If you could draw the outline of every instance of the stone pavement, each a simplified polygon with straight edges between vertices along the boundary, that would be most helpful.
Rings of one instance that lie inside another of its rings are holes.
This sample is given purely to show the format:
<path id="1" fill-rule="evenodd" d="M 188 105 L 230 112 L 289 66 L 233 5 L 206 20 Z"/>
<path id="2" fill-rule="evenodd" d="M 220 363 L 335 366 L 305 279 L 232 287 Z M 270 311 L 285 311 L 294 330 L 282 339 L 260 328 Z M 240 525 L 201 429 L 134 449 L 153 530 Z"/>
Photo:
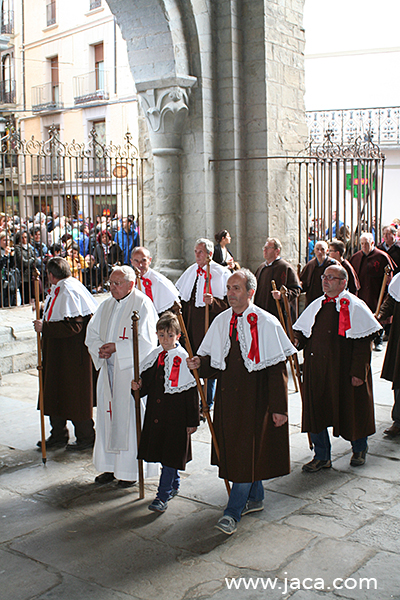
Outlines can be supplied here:
<path id="1" fill-rule="evenodd" d="M 365 467 L 351 468 L 349 444 L 340 438 L 333 441 L 333 469 L 311 474 L 301 472 L 301 465 L 311 458 L 305 435 L 300 433 L 300 396 L 291 390 L 290 406 L 292 473 L 286 477 L 265 482 L 265 511 L 243 517 L 234 536 L 228 537 L 213 528 L 226 501 L 224 484 L 217 476 L 216 468 L 209 466 L 210 440 L 206 425 L 202 424 L 194 438 L 193 460 L 183 475 L 180 495 L 171 501 L 166 514 L 156 515 L 146 509 L 156 490 L 156 479 L 146 481 L 146 500 L 138 500 L 138 488 L 118 489 L 115 484 L 99 487 L 92 483 L 96 474 L 89 453 L 77 457 L 59 449 L 48 453 L 47 465 L 43 466 L 40 454 L 35 448 L 39 430 L 39 418 L 36 409 L 37 379 L 35 370 L 5 375 L 0 390 L 2 422 L 0 432 L 1 481 L 0 492 L 0 600 L 184 600 L 277 599 L 310 600 L 347 598 L 357 600 L 400 598 L 400 510 L 399 481 L 400 439 L 385 440 L 381 432 L 390 422 L 392 395 L 390 384 L 379 379 L 383 353 L 375 354 L 373 363 L 377 424 L 377 432 L 370 440 L 370 449 Z M 229 589 L 233 577 L 253 578 L 254 589 L 248 580 L 235 582 L 242 587 Z M 334 578 L 342 578 L 335 583 L 343 589 L 333 589 Z M 376 578 L 378 589 L 373 584 L 368 578 Z"/>

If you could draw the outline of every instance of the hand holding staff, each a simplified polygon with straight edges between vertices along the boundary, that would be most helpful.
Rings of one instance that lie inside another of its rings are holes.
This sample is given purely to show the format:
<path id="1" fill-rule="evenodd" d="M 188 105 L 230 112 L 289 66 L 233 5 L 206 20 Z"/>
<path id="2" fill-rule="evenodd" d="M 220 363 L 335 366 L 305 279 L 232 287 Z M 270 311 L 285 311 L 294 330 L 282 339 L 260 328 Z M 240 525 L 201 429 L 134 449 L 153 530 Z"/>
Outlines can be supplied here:
<path id="1" fill-rule="evenodd" d="M 37 365 L 39 382 L 39 404 L 41 428 L 41 443 L 42 461 L 45 465 L 47 458 L 46 453 L 45 431 L 44 414 L 43 380 L 42 353 L 40 332 L 37 332 L 37 347 L 38 367 Z M 35 302 L 36 320 L 40 319 L 39 279 L 40 275 L 39 271 L 35 267 L 33 269 Z"/>
<path id="2" fill-rule="evenodd" d="M 287 316 L 287 326 L 289 338 L 293 345 L 295 341 L 293 332 L 292 323 L 290 312 L 289 302 L 287 296 L 287 289 L 285 286 L 281 286 L 280 291 L 283 298 L 285 309 Z M 303 404 L 303 393 L 301 374 L 298 359 L 297 353 L 293 355 L 296 374 L 298 380 L 301 399 Z M 310 432 L 308 435 L 309 446 L 312 451 L 313 445 L 311 439 Z"/>
<path id="3" fill-rule="evenodd" d="M 137 266 L 132 266 L 133 269 L 135 273 L 137 281 L 137 287 L 139 291 L 142 291 L 142 286 L 141 275 L 140 271 Z"/>
<path id="4" fill-rule="evenodd" d="M 285 322 L 279 300 L 276 300 L 276 303 L 280 321 L 283 328 L 286 334 L 287 334 Z M 296 378 L 293 360 L 293 356 L 289 356 L 289 360 L 293 379 L 295 387 L 295 391 L 297 392 L 299 391 Z M 271 283 L 273 290 L 274 291 L 278 291 L 274 280 L 272 280 Z M 285 306 L 286 311 L 287 313 L 286 304 Z"/>
<path id="5" fill-rule="evenodd" d="M 133 311 L 131 318 L 132 322 L 133 357 L 134 361 L 134 381 L 138 383 L 140 378 L 139 375 L 139 359 L 138 336 L 138 328 L 139 314 L 137 311 Z M 139 389 L 134 391 L 135 405 L 136 426 L 137 448 L 139 448 L 141 433 L 141 421 L 140 398 L 140 393 Z M 141 499 L 145 498 L 144 485 L 143 460 L 138 459 L 139 481 L 139 498 Z"/>
<path id="6" fill-rule="evenodd" d="M 380 293 L 376 310 L 374 314 L 375 317 L 377 317 L 379 313 L 380 309 L 383 299 L 388 279 L 390 275 L 392 269 L 391 269 L 390 265 L 386 265 L 384 272 L 385 273 L 382 281 L 382 285 Z"/>
<path id="7" fill-rule="evenodd" d="M 200 382 L 200 378 L 197 369 L 193 369 L 193 373 L 196 381 L 197 387 L 201 400 L 203 412 L 207 420 L 218 461 L 220 460 L 220 455 L 219 448 L 215 433 L 209 412 L 209 407 L 208 407 L 205 394 Z M 172 309 L 177 316 L 183 334 L 185 339 L 186 348 L 189 354 L 189 358 L 193 358 L 193 354 L 186 327 L 182 316 L 181 305 L 176 301 Z M 230 486 L 228 481 L 224 479 L 228 495 L 230 494 Z"/>

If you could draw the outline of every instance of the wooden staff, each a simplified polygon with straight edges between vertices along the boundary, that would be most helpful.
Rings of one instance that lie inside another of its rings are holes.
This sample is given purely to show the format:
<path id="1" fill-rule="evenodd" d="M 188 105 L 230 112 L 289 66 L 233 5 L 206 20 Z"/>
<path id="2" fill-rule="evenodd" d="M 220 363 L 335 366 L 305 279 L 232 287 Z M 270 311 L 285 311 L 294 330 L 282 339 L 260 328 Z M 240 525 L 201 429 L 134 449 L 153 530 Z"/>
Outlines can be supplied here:
<path id="1" fill-rule="evenodd" d="M 134 310 L 131 317 L 132 323 L 133 358 L 134 362 L 134 381 L 139 384 L 139 359 L 138 336 L 138 329 L 139 313 Z M 137 448 L 139 451 L 139 447 L 141 435 L 141 419 L 140 396 L 140 389 L 134 391 L 135 405 L 136 427 Z M 142 499 L 145 497 L 144 484 L 143 459 L 138 459 L 139 483 L 139 498 Z"/>
<path id="2" fill-rule="evenodd" d="M 203 388 L 202 388 L 199 375 L 197 369 L 193 369 L 193 373 L 196 381 L 198 392 L 200 396 L 203 410 L 209 427 L 218 462 L 220 462 L 220 456 L 219 447 L 209 412 L 209 410 Z M 189 358 L 193 358 L 193 354 L 187 331 L 182 314 L 181 305 L 176 301 L 172 308 L 173 312 L 177 315 L 182 332 L 185 338 L 185 343 Z M 227 479 L 224 479 L 228 495 L 230 495 L 230 485 Z"/>
<path id="3" fill-rule="evenodd" d="M 41 445 L 42 461 L 45 466 L 47 458 L 46 451 L 45 433 L 44 410 L 43 383 L 42 349 L 41 346 L 41 337 L 39 332 L 37 332 L 37 365 L 39 384 L 39 405 L 40 413 L 41 435 Z M 34 279 L 34 292 L 35 298 L 36 320 L 40 320 L 40 300 L 39 279 L 40 275 L 38 271 L 34 266 L 32 272 Z"/>
<path id="4" fill-rule="evenodd" d="M 379 313 L 383 299 L 384 296 L 387 283 L 389 277 L 391 272 L 391 268 L 389 264 L 384 268 L 384 273 L 385 273 L 383 278 L 382 285 L 380 293 L 376 310 L 374 314 L 375 317 L 377 317 Z"/>
<path id="5" fill-rule="evenodd" d="M 138 267 L 132 266 L 133 269 L 135 273 L 137 280 L 137 287 L 139 291 L 142 291 L 142 283 L 140 269 L 139 271 Z"/>
<path id="6" fill-rule="evenodd" d="M 206 276 L 205 287 L 206 293 L 210 293 L 210 264 L 211 258 L 209 254 L 207 257 L 206 272 Z M 209 328 L 209 305 L 205 303 L 205 335 Z M 208 381 L 206 378 L 204 381 L 204 394 L 207 399 L 208 393 Z M 208 403 L 207 405 L 207 411 L 208 409 Z M 203 411 L 204 414 L 204 408 Z"/>
<path id="7" fill-rule="evenodd" d="M 294 364 L 293 360 L 293 356 L 289 356 L 289 361 L 291 369 L 292 375 L 295 387 L 295 391 L 297 392 L 299 391 L 296 377 Z M 287 334 L 285 322 L 279 300 L 275 300 L 281 324 L 286 334 Z M 272 279 L 271 284 L 273 291 L 277 291 L 276 283 Z"/>
<path id="8" fill-rule="evenodd" d="M 289 303 L 287 295 L 287 289 L 285 286 L 281 286 L 280 291 L 283 298 L 286 314 L 287 312 L 287 327 L 289 335 L 290 340 L 294 346 L 295 341 L 293 331 Z M 301 399 L 303 406 L 303 391 L 301 374 L 298 359 L 297 353 L 293 355 L 296 374 L 298 380 Z M 313 448 L 313 442 L 312 444 L 310 433 L 307 433 L 310 450 L 314 449 Z"/>

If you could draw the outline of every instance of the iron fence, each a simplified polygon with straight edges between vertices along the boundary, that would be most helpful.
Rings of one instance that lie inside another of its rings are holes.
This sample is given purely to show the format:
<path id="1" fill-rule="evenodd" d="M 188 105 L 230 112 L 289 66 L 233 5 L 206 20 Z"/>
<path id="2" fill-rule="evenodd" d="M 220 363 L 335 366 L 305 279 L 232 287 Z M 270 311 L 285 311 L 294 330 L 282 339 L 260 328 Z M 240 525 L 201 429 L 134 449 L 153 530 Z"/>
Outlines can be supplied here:
<path id="1" fill-rule="evenodd" d="M 48 258 L 60 253 L 67 258 L 74 276 L 80 279 L 93 294 L 106 289 L 110 270 L 113 264 L 130 264 L 130 250 L 139 243 L 139 235 L 144 234 L 143 211 L 143 161 L 133 143 L 131 134 L 127 131 L 123 144 L 101 145 L 95 129 L 91 130 L 88 143 L 66 143 L 60 140 L 58 128 L 50 127 L 48 140 L 22 140 L 11 124 L 7 124 L 6 134 L 0 141 L 0 253 L 1 283 L 0 306 L 6 307 L 29 303 L 33 295 L 32 276 L 35 268 L 39 269 L 42 296 L 47 286 L 45 266 Z"/>

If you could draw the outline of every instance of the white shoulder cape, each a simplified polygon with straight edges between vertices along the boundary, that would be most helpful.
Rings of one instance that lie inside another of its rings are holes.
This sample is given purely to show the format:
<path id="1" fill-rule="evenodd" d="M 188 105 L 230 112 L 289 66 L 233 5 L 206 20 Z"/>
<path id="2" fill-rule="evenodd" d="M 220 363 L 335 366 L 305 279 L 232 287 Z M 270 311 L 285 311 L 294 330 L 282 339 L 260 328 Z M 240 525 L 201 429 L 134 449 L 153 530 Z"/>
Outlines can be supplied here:
<path id="1" fill-rule="evenodd" d="M 400 272 L 396 275 L 395 275 L 388 287 L 388 293 L 398 302 L 400 302 Z"/>
<path id="2" fill-rule="evenodd" d="M 196 380 L 187 366 L 186 359 L 189 356 L 185 349 L 179 344 L 176 348 L 169 350 L 165 356 L 165 364 L 164 369 L 165 375 L 164 392 L 171 394 L 181 392 L 196 386 Z M 159 355 L 164 350 L 160 345 L 148 354 L 140 365 L 140 373 L 146 370 L 150 367 L 154 365 Z M 169 379 L 174 358 L 177 356 L 180 357 L 182 362 L 180 364 L 178 386 L 173 387 Z"/>
<path id="3" fill-rule="evenodd" d="M 61 280 L 56 284 L 51 286 L 50 294 L 47 297 L 43 316 L 44 320 L 52 322 L 61 321 L 67 318 L 74 318 L 80 316 L 86 316 L 95 313 L 98 305 L 89 292 L 81 282 L 71 276 Z"/>
<path id="4" fill-rule="evenodd" d="M 153 302 L 156 310 L 159 314 L 172 307 L 175 301 L 179 301 L 179 293 L 174 284 L 166 277 L 160 273 L 149 268 L 144 278 L 150 279 L 152 283 L 151 290 L 152 290 Z"/>
<path id="5" fill-rule="evenodd" d="M 340 313 L 340 301 L 343 297 L 349 300 L 349 311 L 351 328 L 346 331 L 346 338 L 356 339 L 366 337 L 380 330 L 381 326 L 365 302 L 346 290 L 341 292 L 336 300 L 336 310 Z M 325 296 L 321 296 L 312 302 L 304 311 L 293 325 L 293 329 L 301 331 L 305 337 L 309 338 L 311 335 L 316 316 L 321 308 Z"/>
<path id="6" fill-rule="evenodd" d="M 246 369 L 250 372 L 260 370 L 286 360 L 288 356 L 295 354 L 296 350 L 288 338 L 279 322 L 274 316 L 251 303 L 249 307 L 244 311 L 243 316 L 238 318 L 238 334 L 241 353 Z M 231 345 L 229 333 L 233 310 L 230 308 L 219 315 L 214 319 L 197 352 L 198 356 L 211 356 L 211 367 L 221 370 L 227 369 L 225 359 L 229 353 Z M 253 313 L 257 314 L 258 320 L 257 324 L 260 359 L 259 364 L 248 358 L 252 340 L 250 325 L 246 318 Z"/>
<path id="7" fill-rule="evenodd" d="M 227 290 L 226 285 L 228 279 L 231 275 L 231 272 L 226 268 L 213 261 L 210 261 L 210 272 L 211 276 L 210 285 L 212 295 L 219 299 L 223 299 L 226 295 Z M 187 302 L 190 299 L 197 275 L 198 264 L 196 263 L 187 268 L 175 284 L 183 301 Z M 195 304 L 196 307 L 204 307 L 205 303 L 203 298 L 204 292 L 204 286 L 205 280 L 204 276 L 199 276 L 197 280 Z M 206 270 L 206 265 L 203 269 Z"/>

